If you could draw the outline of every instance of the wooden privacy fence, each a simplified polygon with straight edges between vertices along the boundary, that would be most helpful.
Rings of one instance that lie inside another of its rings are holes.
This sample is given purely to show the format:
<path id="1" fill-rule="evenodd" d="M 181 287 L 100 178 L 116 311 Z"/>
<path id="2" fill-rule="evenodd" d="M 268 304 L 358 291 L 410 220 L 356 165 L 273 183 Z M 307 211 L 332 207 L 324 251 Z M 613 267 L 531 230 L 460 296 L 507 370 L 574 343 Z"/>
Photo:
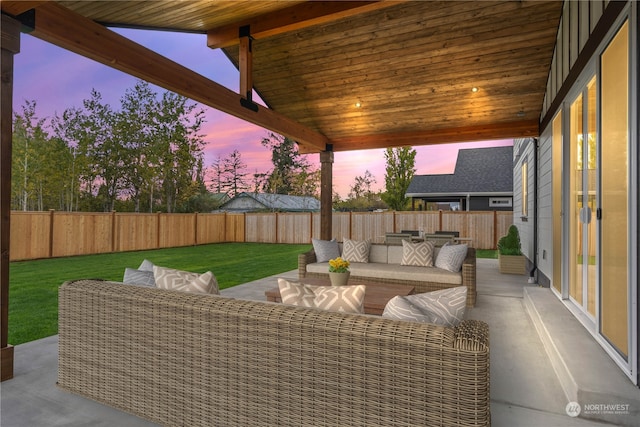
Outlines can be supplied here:
<path id="1" fill-rule="evenodd" d="M 164 248 L 223 242 L 252 242 L 305 244 L 320 236 L 320 213 L 212 213 L 178 214 L 156 213 L 107 213 L 31 212 L 11 211 L 11 237 L 10 260 L 21 260 Z M 422 230 L 427 233 L 443 230 L 459 231 L 461 237 L 470 238 L 474 247 L 482 249 L 495 249 L 498 239 L 505 234 L 512 223 L 512 212 L 482 211 L 475 212 L 443 211 L 420 211 L 422 212 L 345 213 L 337 212 L 333 214 L 333 237 L 340 241 L 346 238 L 359 240 L 370 239 L 375 242 L 383 242 L 385 233 L 406 230 Z"/>

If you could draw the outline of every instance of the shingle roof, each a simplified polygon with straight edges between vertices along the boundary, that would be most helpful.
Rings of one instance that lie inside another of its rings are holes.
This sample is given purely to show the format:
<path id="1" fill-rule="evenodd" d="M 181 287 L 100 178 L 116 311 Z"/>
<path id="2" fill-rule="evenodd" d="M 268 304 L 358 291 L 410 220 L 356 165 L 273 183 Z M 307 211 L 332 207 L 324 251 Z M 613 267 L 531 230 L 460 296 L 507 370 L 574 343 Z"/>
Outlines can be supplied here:
<path id="1" fill-rule="evenodd" d="M 295 196 L 278 194 L 262 193 L 240 193 L 226 203 L 221 206 L 220 210 L 241 210 L 245 211 L 258 209 L 263 209 L 287 211 L 318 211 L 320 208 L 320 201 L 313 197 L 303 196 Z M 253 209 L 249 208 L 247 203 L 237 203 L 243 199 L 251 199 L 251 204 Z"/>
<path id="2" fill-rule="evenodd" d="M 406 192 L 408 197 L 413 197 L 437 195 L 472 194 L 476 193 L 493 194 L 513 194 L 513 146 L 496 147 L 459 150 L 455 169 L 453 174 L 426 175 L 415 175 Z"/>

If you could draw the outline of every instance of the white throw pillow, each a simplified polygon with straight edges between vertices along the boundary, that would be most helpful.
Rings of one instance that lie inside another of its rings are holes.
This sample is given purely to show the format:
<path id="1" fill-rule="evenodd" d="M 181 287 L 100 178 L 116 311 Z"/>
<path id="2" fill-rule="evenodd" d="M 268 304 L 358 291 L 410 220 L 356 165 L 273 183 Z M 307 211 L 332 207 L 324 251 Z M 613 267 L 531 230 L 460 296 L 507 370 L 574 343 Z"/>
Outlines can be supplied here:
<path id="1" fill-rule="evenodd" d="M 386 305 L 382 316 L 387 318 L 428 323 L 444 326 L 453 327 L 457 326 L 464 317 L 466 307 L 467 291 L 467 286 L 460 286 L 426 293 L 404 296 L 397 296 L 391 299 Z"/>
<path id="2" fill-rule="evenodd" d="M 366 289 L 365 285 L 347 286 L 317 286 L 288 281 L 284 279 L 278 279 L 278 284 L 283 305 L 284 304 L 323 309 L 328 311 L 332 311 L 350 313 L 364 313 L 364 298 Z"/>
<path id="3" fill-rule="evenodd" d="M 358 241 L 344 238 L 343 245 L 343 249 L 342 258 L 350 262 L 367 263 L 369 262 L 369 254 L 371 246 L 370 240 Z"/>
<path id="4" fill-rule="evenodd" d="M 203 274 L 182 271 L 158 266 L 154 266 L 153 269 L 156 286 L 161 289 L 176 290 L 188 292 L 210 294 L 219 294 L 219 290 L 217 281 L 213 273 L 209 271 Z"/>
<path id="5" fill-rule="evenodd" d="M 403 256 L 401 261 L 401 265 L 414 266 L 419 266 L 432 267 L 433 263 L 434 243 L 431 241 L 420 242 L 414 243 L 404 240 L 402 241 L 403 247 Z"/>
<path id="6" fill-rule="evenodd" d="M 435 267 L 447 270 L 453 272 L 459 272 L 466 257 L 468 248 L 466 244 L 453 245 L 448 243 L 441 247 L 435 262 Z"/>
<path id="7" fill-rule="evenodd" d="M 340 252 L 339 247 L 337 241 L 333 239 L 329 241 L 326 240 L 312 239 L 312 243 L 316 257 L 316 262 L 327 262 L 332 259 L 340 257 Z"/>

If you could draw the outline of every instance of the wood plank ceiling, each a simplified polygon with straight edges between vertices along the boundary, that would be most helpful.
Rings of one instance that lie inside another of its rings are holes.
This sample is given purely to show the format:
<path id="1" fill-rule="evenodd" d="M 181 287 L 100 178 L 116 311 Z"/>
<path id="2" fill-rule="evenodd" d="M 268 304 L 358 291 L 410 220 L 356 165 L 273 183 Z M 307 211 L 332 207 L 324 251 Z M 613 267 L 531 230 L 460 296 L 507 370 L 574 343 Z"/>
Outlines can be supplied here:
<path id="1" fill-rule="evenodd" d="M 267 105 L 280 114 L 326 137 L 336 151 L 406 145 L 419 145 L 536 135 L 563 1 L 408 1 L 379 3 L 373 2 L 346 2 L 342 12 L 330 11 L 338 2 L 218 1 L 159 1 L 61 1 L 57 3 L 82 16 L 106 25 L 208 33 L 211 48 L 222 47 L 237 66 L 239 62 L 238 39 L 222 43 L 214 37 L 222 29 L 231 30 L 249 23 L 256 36 L 252 50 L 252 83 Z M 327 8 L 326 16 L 303 25 L 289 25 L 309 10 Z M 260 23 L 281 20 L 282 31 L 260 32 Z M 319 152 L 319 146 L 301 144 L 301 152 Z M 3 11 L 7 12 L 21 2 L 2 2 Z"/>

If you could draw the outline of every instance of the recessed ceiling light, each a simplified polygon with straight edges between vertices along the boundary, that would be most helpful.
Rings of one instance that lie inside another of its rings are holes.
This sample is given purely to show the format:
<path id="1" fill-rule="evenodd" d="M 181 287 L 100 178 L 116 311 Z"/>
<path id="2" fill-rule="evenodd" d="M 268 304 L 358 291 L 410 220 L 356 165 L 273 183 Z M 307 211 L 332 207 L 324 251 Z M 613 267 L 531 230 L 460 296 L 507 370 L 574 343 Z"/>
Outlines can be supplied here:
<path id="1" fill-rule="evenodd" d="M 472 87 L 471 91 L 475 93 L 478 92 L 479 88 L 478 90 L 478 87 Z"/>
<path id="2" fill-rule="evenodd" d="M 357 108 L 360 108 L 362 105 L 363 104 L 359 101 L 358 100 L 355 104 L 356 109 Z"/>
<path id="3" fill-rule="evenodd" d="M 525 116 L 525 112 L 522 110 L 521 110 L 516 113 L 517 117 L 523 117 Z"/>

